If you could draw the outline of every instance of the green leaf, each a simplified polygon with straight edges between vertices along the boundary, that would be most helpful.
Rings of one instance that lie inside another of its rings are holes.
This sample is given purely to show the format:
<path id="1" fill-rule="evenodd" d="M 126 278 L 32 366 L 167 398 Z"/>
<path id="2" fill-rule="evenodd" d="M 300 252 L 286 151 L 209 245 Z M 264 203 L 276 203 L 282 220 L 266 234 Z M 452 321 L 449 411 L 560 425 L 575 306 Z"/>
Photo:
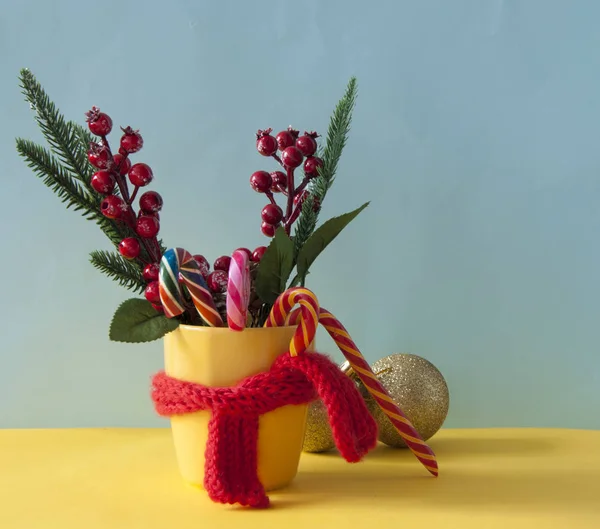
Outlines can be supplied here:
<path id="1" fill-rule="evenodd" d="M 140 343 L 153 341 L 159 339 L 168 333 L 176 329 L 179 324 L 179 320 L 166 318 L 164 315 L 157 312 L 148 301 L 142 299 L 132 298 L 122 303 L 115 312 L 113 319 L 111 323 L 109 337 L 113 341 L 132 343 Z"/>
<path id="2" fill-rule="evenodd" d="M 260 299 L 265 303 L 273 303 L 281 293 L 285 290 L 287 281 L 293 268 L 293 255 L 294 249 L 293 242 L 285 232 L 284 227 L 279 227 L 275 235 L 263 256 L 259 265 L 255 285 L 256 292 Z"/>
<path id="3" fill-rule="evenodd" d="M 298 274 L 296 274 L 290 283 L 288 287 L 288 288 L 292 288 L 301 285 L 303 278 Z M 310 274 L 310 272 L 307 272 L 304 278 L 304 280 L 306 276 Z"/>
<path id="4" fill-rule="evenodd" d="M 317 229 L 314 232 L 299 251 L 297 259 L 297 273 L 301 280 L 307 275 L 309 268 L 318 256 L 357 215 L 369 205 L 369 201 L 351 212 L 330 219 L 324 223 Z"/>

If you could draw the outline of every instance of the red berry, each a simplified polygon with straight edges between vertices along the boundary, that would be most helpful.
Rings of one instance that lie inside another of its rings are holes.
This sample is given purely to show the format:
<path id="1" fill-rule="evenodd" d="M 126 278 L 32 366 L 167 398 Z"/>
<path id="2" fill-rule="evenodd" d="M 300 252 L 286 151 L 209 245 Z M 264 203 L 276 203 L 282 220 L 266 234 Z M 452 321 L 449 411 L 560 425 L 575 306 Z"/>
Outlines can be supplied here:
<path id="1" fill-rule="evenodd" d="M 113 160 L 116 168 L 118 168 L 120 175 L 122 176 L 126 175 L 131 167 L 131 162 L 129 158 L 118 153 L 113 156 Z"/>
<path id="2" fill-rule="evenodd" d="M 124 258 L 129 259 L 134 259 L 139 256 L 140 252 L 140 243 L 135 237 L 129 237 L 122 240 L 119 244 L 118 248 L 119 252 Z"/>
<path id="3" fill-rule="evenodd" d="M 272 180 L 270 174 L 265 171 L 256 171 L 251 175 L 250 182 L 252 188 L 256 191 L 260 193 L 264 193 L 270 190 L 272 184 Z"/>
<path id="4" fill-rule="evenodd" d="M 320 203 L 319 199 L 317 197 L 313 197 L 313 210 L 314 212 L 318 212 L 319 211 L 321 206 Z"/>
<path id="5" fill-rule="evenodd" d="M 120 146 L 123 152 L 128 153 L 133 153 L 137 152 L 142 149 L 143 143 L 143 139 L 138 130 L 134 130 L 130 127 L 127 127 L 123 129 L 122 128 L 124 135 L 121 137 Z"/>
<path id="6" fill-rule="evenodd" d="M 134 186 L 142 187 L 148 185 L 153 179 L 153 173 L 151 168 L 147 164 L 143 163 L 135 163 L 131 168 L 128 174 L 129 179 Z"/>
<path id="7" fill-rule="evenodd" d="M 262 209 L 261 213 L 261 217 L 263 221 L 273 225 L 277 225 L 281 221 L 283 217 L 283 213 L 282 209 L 278 206 L 274 204 L 268 204 Z"/>
<path id="8" fill-rule="evenodd" d="M 301 136 L 297 139 L 295 144 L 296 146 L 304 156 L 313 156 L 317 149 L 317 143 L 314 139 L 319 136 L 315 133 L 305 133 L 305 134 Z"/>
<path id="9" fill-rule="evenodd" d="M 308 198 L 309 194 L 308 190 L 303 190 L 301 193 L 295 196 L 293 201 L 295 205 L 299 205 L 301 207 L 306 199 Z M 320 207 L 320 203 L 317 197 L 313 197 L 313 211 L 318 212 L 318 211 Z"/>
<path id="10" fill-rule="evenodd" d="M 207 284 L 210 290 L 215 293 L 222 293 L 226 291 L 228 282 L 228 275 L 226 271 L 220 270 L 216 270 L 209 274 L 207 280 Z"/>
<path id="11" fill-rule="evenodd" d="M 268 237 L 273 237 L 275 234 L 277 226 L 274 225 L 263 221 L 261 225 L 261 230 L 264 235 Z"/>
<path id="12" fill-rule="evenodd" d="M 320 158 L 315 156 L 310 156 L 312 157 L 307 158 L 304 164 L 304 169 L 305 175 L 311 178 L 318 176 L 318 168 L 323 166 L 323 162 Z"/>
<path id="13" fill-rule="evenodd" d="M 259 153 L 264 156 L 271 156 L 276 153 L 278 146 L 277 139 L 270 135 L 272 129 L 267 129 L 263 131 L 259 130 L 256 135 L 257 138 L 256 146 Z"/>
<path id="14" fill-rule="evenodd" d="M 294 146 L 289 146 L 283 151 L 281 156 L 283 164 L 288 167 L 293 168 L 297 167 L 302 164 L 303 158 L 302 153 Z"/>
<path id="15" fill-rule="evenodd" d="M 104 136 L 108 135 L 111 131 L 113 125 L 112 120 L 107 114 L 100 112 L 100 109 L 94 106 L 90 111 L 86 113 L 88 125 L 89 130 L 94 134 L 100 136 Z"/>
<path id="16" fill-rule="evenodd" d="M 218 258 L 214 262 L 213 266 L 214 270 L 221 270 L 227 272 L 228 272 L 230 266 L 231 258 L 232 257 L 226 256 L 222 256 Z"/>
<path id="17" fill-rule="evenodd" d="M 242 251 L 246 253 L 249 259 L 252 255 L 252 252 L 247 248 L 242 247 L 235 250 L 236 251 Z"/>
<path id="18" fill-rule="evenodd" d="M 277 141 L 279 150 L 282 151 L 288 147 L 293 146 L 298 136 L 298 131 L 294 130 L 292 127 L 288 127 L 288 129 L 284 131 L 279 132 L 276 136 Z"/>
<path id="19" fill-rule="evenodd" d="M 160 194 L 154 191 L 147 191 L 140 196 L 139 203 L 140 208 L 142 212 L 149 213 L 156 213 L 162 209 L 163 204 L 163 200 Z"/>
<path id="20" fill-rule="evenodd" d="M 286 174 L 281 171 L 275 171 L 270 173 L 272 181 L 271 192 L 279 192 L 287 190 L 287 178 Z"/>
<path id="21" fill-rule="evenodd" d="M 160 227 L 159 221 L 156 217 L 152 216 L 145 215 L 137 219 L 136 226 L 136 232 L 140 237 L 145 238 L 153 238 L 158 234 Z"/>
<path id="22" fill-rule="evenodd" d="M 254 262 L 259 262 L 262 258 L 267 248 L 266 246 L 261 246 L 257 248 L 256 248 L 252 254 L 250 259 Z"/>
<path id="23" fill-rule="evenodd" d="M 210 266 L 207 260 L 204 256 L 198 254 L 193 256 L 194 260 L 197 262 L 201 273 L 205 280 L 207 278 L 210 270 Z"/>
<path id="24" fill-rule="evenodd" d="M 158 312 L 163 313 L 164 311 L 164 310 L 163 306 L 157 303 L 152 303 L 152 307 Z"/>
<path id="25" fill-rule="evenodd" d="M 104 195 L 109 194 L 114 190 L 115 184 L 115 180 L 112 174 L 105 170 L 100 170 L 95 173 L 92 177 L 90 183 L 93 189 L 99 193 Z"/>
<path id="26" fill-rule="evenodd" d="M 107 168 L 109 161 L 110 157 L 110 153 L 108 148 L 101 144 L 95 143 L 91 143 L 90 148 L 87 154 L 89 163 L 94 167 L 102 169 Z"/>
<path id="27" fill-rule="evenodd" d="M 294 204 L 297 205 L 299 204 L 302 205 L 308 195 L 308 191 L 304 190 L 303 191 L 295 195 L 293 201 Z"/>
<path id="28" fill-rule="evenodd" d="M 138 218 L 145 217 L 153 217 L 160 221 L 160 214 L 157 212 L 151 212 L 153 213 L 145 212 L 140 210 L 138 213 Z"/>
<path id="29" fill-rule="evenodd" d="M 126 210 L 127 212 L 127 207 L 123 200 L 119 197 L 115 195 L 108 195 L 101 201 L 100 206 L 101 213 L 108 218 L 112 219 L 116 219 L 121 217 Z"/>
<path id="30" fill-rule="evenodd" d="M 160 268 L 158 263 L 152 263 L 145 266 L 142 273 L 143 277 L 146 281 L 157 281 L 159 277 L 159 272 Z"/>
<path id="31" fill-rule="evenodd" d="M 154 304 L 160 304 L 161 298 L 160 300 L 159 287 L 159 282 L 155 280 L 148 284 L 145 290 L 144 294 L 146 299 L 150 302 Z"/>

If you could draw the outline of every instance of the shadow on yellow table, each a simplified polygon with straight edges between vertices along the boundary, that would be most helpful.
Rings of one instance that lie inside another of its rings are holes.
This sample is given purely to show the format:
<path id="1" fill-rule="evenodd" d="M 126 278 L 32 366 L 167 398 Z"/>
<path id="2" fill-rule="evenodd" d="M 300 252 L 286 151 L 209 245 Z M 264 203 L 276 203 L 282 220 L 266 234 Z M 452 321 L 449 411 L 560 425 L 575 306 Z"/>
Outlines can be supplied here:
<path id="1" fill-rule="evenodd" d="M 303 455 L 298 476 L 289 488 L 270 494 L 273 506 L 264 512 L 210 503 L 204 492 L 185 485 L 177 473 L 169 429 L 85 429 L 77 430 L 0 430 L 0 527 L 10 529 L 105 529 L 270 528 L 325 528 L 342 523 L 349 527 L 380 528 L 411 525 L 421 528 L 575 528 L 600 528 L 600 431 L 529 429 L 442 430 L 431 442 L 440 462 L 440 478 L 432 478 L 408 451 L 378 447 L 361 463 L 349 465 L 336 454 Z"/>

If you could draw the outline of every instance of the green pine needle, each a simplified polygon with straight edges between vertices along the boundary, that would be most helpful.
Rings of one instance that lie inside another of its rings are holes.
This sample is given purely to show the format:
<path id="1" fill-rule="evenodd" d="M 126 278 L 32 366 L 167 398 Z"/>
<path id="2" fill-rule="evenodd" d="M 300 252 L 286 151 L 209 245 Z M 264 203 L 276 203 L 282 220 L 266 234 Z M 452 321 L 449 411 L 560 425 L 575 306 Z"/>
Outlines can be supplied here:
<path id="1" fill-rule="evenodd" d="M 128 261 L 118 254 L 113 252 L 101 251 L 93 251 L 90 255 L 90 261 L 93 266 L 126 288 L 140 293 L 144 291 L 146 284 L 141 275 L 141 270 L 135 261 Z"/>
<path id="2" fill-rule="evenodd" d="M 317 227 L 318 211 L 314 211 L 315 199 L 321 206 L 327 193 L 334 181 L 338 164 L 347 141 L 350 130 L 352 117 L 357 95 L 357 80 L 353 76 L 349 81 L 344 95 L 337 105 L 331 117 L 324 149 L 320 150 L 319 155 L 323 161 L 323 165 L 319 170 L 319 174 L 311 183 L 309 187 L 309 194 L 302 207 L 301 213 L 298 219 L 294 236 L 295 257 Z M 304 278 L 300 278 L 303 284 Z"/>
<path id="3" fill-rule="evenodd" d="M 76 180 L 62 167 L 57 159 L 49 151 L 29 140 L 18 138 L 16 142 L 18 153 L 25 159 L 28 166 L 43 180 L 44 184 L 53 190 L 65 204 L 67 208 L 73 207 L 75 211 L 83 211 L 83 217 L 90 218 L 94 216 L 93 209 L 95 209 L 97 200 L 83 188 L 81 184 Z"/>
<path id="4" fill-rule="evenodd" d="M 79 211 L 85 218 L 95 221 L 113 244 L 117 245 L 125 235 L 124 231 L 116 228 L 115 223 L 102 215 L 98 209 L 99 196 L 92 190 L 93 195 L 84 188 L 60 163 L 48 150 L 29 140 L 18 138 L 16 142 L 17 151 L 21 157 L 25 159 L 27 165 L 42 179 L 44 184 L 55 192 L 68 209 L 72 207 L 74 211 Z"/>
<path id="5" fill-rule="evenodd" d="M 81 127 L 70 121 L 66 121 L 34 76 L 28 69 L 22 69 L 19 77 L 23 94 L 35 113 L 35 119 L 42 133 L 51 147 L 52 151 L 66 168 L 70 172 L 91 191 L 90 180 L 93 171 L 87 160 L 87 151 L 89 147 L 89 143 L 94 138 Z"/>

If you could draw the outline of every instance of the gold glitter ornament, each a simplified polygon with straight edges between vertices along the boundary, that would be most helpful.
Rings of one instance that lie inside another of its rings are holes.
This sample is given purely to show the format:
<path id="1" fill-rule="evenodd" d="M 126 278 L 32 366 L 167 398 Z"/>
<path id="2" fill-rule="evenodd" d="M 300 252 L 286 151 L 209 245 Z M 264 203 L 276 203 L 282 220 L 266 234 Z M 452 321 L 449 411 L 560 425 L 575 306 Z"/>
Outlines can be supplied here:
<path id="1" fill-rule="evenodd" d="M 306 430 L 303 447 L 303 451 L 313 453 L 326 452 L 335 448 L 335 443 L 328 419 L 327 412 L 322 400 L 319 399 L 311 402 L 308 408 Z"/>
<path id="2" fill-rule="evenodd" d="M 445 379 L 437 368 L 427 360 L 414 354 L 393 354 L 379 360 L 372 365 L 372 369 L 393 400 L 404 413 L 425 441 L 433 436 L 442 426 L 447 416 L 449 408 L 449 391 Z M 364 386 L 360 383 L 360 389 L 368 408 L 378 424 L 379 432 L 379 441 L 389 446 L 396 447 L 406 447 L 406 445 L 388 418 L 370 395 Z"/>

